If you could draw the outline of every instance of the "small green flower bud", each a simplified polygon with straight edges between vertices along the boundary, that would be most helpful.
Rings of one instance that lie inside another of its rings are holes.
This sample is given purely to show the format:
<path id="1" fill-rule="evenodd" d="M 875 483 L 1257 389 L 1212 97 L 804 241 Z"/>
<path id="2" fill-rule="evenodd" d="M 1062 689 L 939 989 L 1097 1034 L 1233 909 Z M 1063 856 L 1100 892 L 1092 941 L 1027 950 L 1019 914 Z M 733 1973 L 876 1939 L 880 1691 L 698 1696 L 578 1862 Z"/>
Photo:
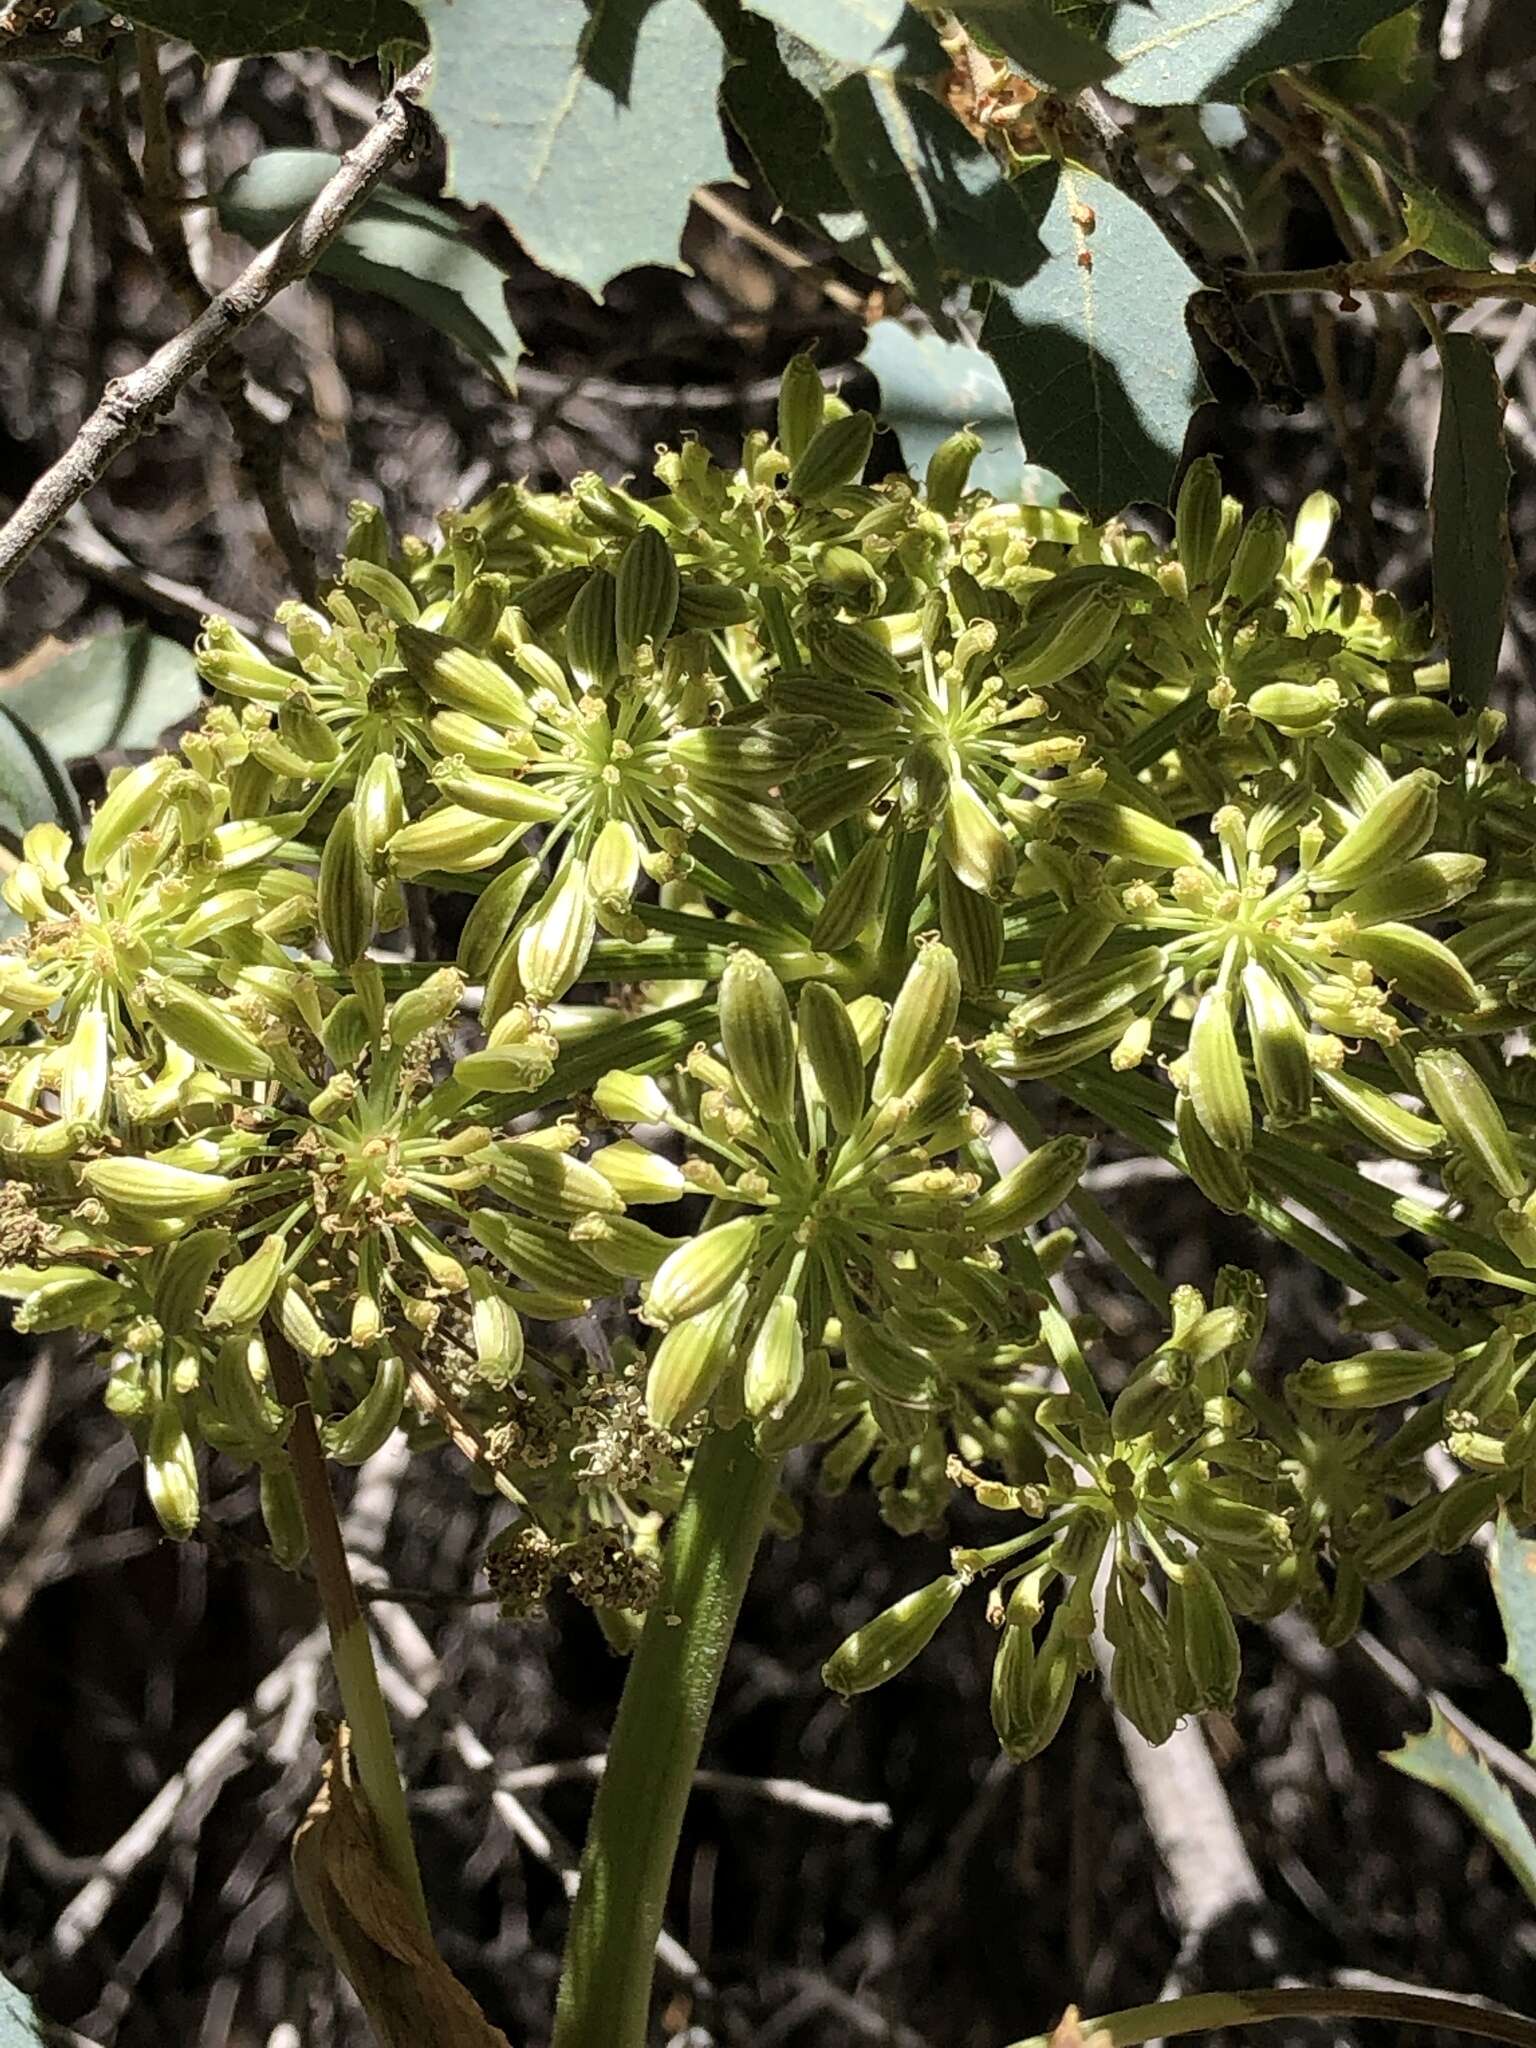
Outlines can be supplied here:
<path id="1" fill-rule="evenodd" d="M 1461 1015 L 1477 1010 L 1482 999 L 1481 992 L 1463 962 L 1441 941 L 1411 925 L 1381 921 L 1344 939 L 1340 948 L 1351 958 L 1363 959 L 1394 991 L 1419 1007 L 1440 1015 Z"/>
<path id="2" fill-rule="evenodd" d="M 1184 1467 L 1175 1477 L 1168 1512 L 1174 1521 L 1205 1544 L 1242 1553 L 1277 1556 L 1290 1552 L 1292 1540 L 1289 1526 L 1282 1517 L 1219 1490 L 1213 1483 Z"/>
<path id="3" fill-rule="evenodd" d="M 932 1404 L 934 1389 L 933 1369 L 922 1353 L 868 1317 L 847 1311 L 840 1316 L 842 1340 L 847 1364 L 860 1381 L 882 1399 L 899 1407 L 923 1408 Z"/>
<path id="4" fill-rule="evenodd" d="M 388 842 L 386 853 L 389 870 L 397 878 L 405 882 L 430 872 L 468 873 L 497 863 L 527 828 L 451 803 L 444 803 L 402 827 Z"/>
<path id="5" fill-rule="evenodd" d="M 114 780 L 94 815 L 82 856 L 83 867 L 88 876 L 102 875 L 112 857 L 133 834 L 154 823 L 169 800 L 169 782 L 181 771 L 175 754 L 156 755 Z"/>
<path id="6" fill-rule="evenodd" d="M 1284 564 L 1289 540 L 1283 519 L 1277 509 L 1263 506 L 1248 522 L 1237 545 L 1225 590 L 1225 598 L 1245 612 L 1268 597 Z"/>
<path id="7" fill-rule="evenodd" d="M 802 1374 L 798 1390 L 778 1414 L 769 1414 L 757 1419 L 755 1435 L 760 1455 L 776 1458 L 804 1444 L 817 1441 L 832 1425 L 834 1380 L 827 1351 L 818 1347 L 804 1353 Z"/>
<path id="8" fill-rule="evenodd" d="M 933 449 L 925 474 L 925 494 L 929 508 L 940 517 L 950 521 L 956 517 L 974 464 L 981 454 L 983 446 L 980 436 L 967 427 L 950 434 Z"/>
<path id="9" fill-rule="evenodd" d="M 475 1378 L 489 1385 L 502 1389 L 515 1383 L 524 1355 L 524 1333 L 510 1293 L 481 1265 L 467 1269 L 472 1303 L 472 1333 L 475 1356 Z"/>
<path id="10" fill-rule="evenodd" d="M 1290 737 L 1311 736 L 1330 728 L 1341 706 L 1343 694 L 1337 682 L 1326 678 L 1314 683 L 1275 682 L 1263 685 L 1253 691 L 1246 700 L 1246 708 L 1254 717 Z"/>
<path id="11" fill-rule="evenodd" d="M 537 1142 L 540 1133 L 531 1138 L 503 1140 L 489 1148 L 491 1182 L 508 1201 L 544 1220 L 563 1222 L 592 1213 L 621 1215 L 624 1203 L 608 1179 L 591 1165 Z"/>
<path id="12" fill-rule="evenodd" d="M 168 1335 L 192 1334 L 202 1321 L 203 1300 L 214 1272 L 231 1247 L 230 1233 L 215 1227 L 190 1233 L 170 1245 L 161 1253 L 153 1290 L 155 1316 Z"/>
<path id="13" fill-rule="evenodd" d="M 434 703 L 477 717 L 500 729 L 524 729 L 531 723 L 531 714 L 520 686 L 493 659 L 411 623 L 397 627 L 397 645 L 406 670 Z"/>
<path id="14" fill-rule="evenodd" d="M 484 773 L 448 760 L 433 771 L 433 781 L 449 802 L 477 815 L 507 823 L 524 825 L 554 823 L 566 814 L 567 800 L 530 782 L 505 775 Z"/>
<path id="15" fill-rule="evenodd" d="M 1322 1408 L 1347 1410 L 1368 1409 L 1412 1399 L 1449 1379 L 1455 1368 L 1455 1359 L 1442 1351 L 1379 1349 L 1332 1361 L 1307 1360 L 1290 1378 L 1289 1387 L 1302 1399 Z"/>
<path id="16" fill-rule="evenodd" d="M 1109 1418 L 1117 1442 L 1130 1442 L 1158 1428 L 1180 1405 L 1193 1377 L 1188 1361 L 1175 1354 L 1160 1353 L 1145 1361 L 1116 1397 Z"/>
<path id="17" fill-rule="evenodd" d="M 822 1666 L 822 1678 L 829 1688 L 846 1698 L 869 1690 L 891 1679 L 912 1662 L 930 1642 L 965 1590 L 965 1580 L 957 1575 L 945 1575 L 903 1598 L 855 1631 Z"/>
<path id="18" fill-rule="evenodd" d="M 408 1377 L 402 1358 L 388 1352 L 378 1359 L 370 1386 L 352 1410 L 342 1418 L 324 1423 L 320 1431 L 322 1446 L 327 1456 L 343 1466 L 359 1466 L 383 1447 L 400 1422 Z"/>
<path id="19" fill-rule="evenodd" d="M 461 930 L 455 963 L 468 980 L 483 981 L 506 940 L 538 869 L 537 860 L 528 857 L 499 872 L 478 896 Z"/>
<path id="20" fill-rule="evenodd" d="M 147 975 L 136 992 L 145 1009 L 167 1039 L 176 1042 L 202 1064 L 234 1079 L 265 1080 L 272 1072 L 272 1057 L 255 1037 L 227 1008 L 187 983 Z"/>
<path id="21" fill-rule="evenodd" d="M 1443 1555 L 1454 1555 L 1465 1547 L 1481 1529 L 1497 1515 L 1505 1495 L 1510 1489 L 1510 1481 L 1500 1473 L 1479 1476 L 1467 1475 L 1458 1479 L 1440 1496 L 1438 1514 L 1435 1521 L 1434 1547 Z"/>
<path id="22" fill-rule="evenodd" d="M 689 1192 L 689 1183 L 676 1165 L 658 1153 L 632 1140 L 619 1140 L 592 1153 L 591 1165 L 612 1187 L 626 1205 L 667 1204 Z"/>
<path id="23" fill-rule="evenodd" d="M 1230 999 L 1225 989 L 1215 985 L 1201 996 L 1190 1030 L 1187 1069 L 1189 1094 L 1197 1119 L 1214 1145 L 1224 1152 L 1245 1153 L 1251 1145 L 1253 1134 L 1252 1110 L 1233 1025 Z"/>
<path id="24" fill-rule="evenodd" d="M 1343 1117 L 1371 1143 L 1396 1158 L 1418 1161 L 1433 1158 L 1444 1150 L 1447 1136 L 1441 1126 L 1411 1112 L 1384 1091 L 1343 1072 L 1332 1073 L 1320 1068 L 1315 1076 L 1320 1089 Z"/>
<path id="25" fill-rule="evenodd" d="M 662 1264 L 643 1299 L 642 1318 L 662 1328 L 695 1316 L 720 1300 L 734 1285 L 749 1264 L 763 1224 L 760 1216 L 748 1215 L 712 1227 L 686 1243 Z"/>
<path id="26" fill-rule="evenodd" d="M 951 780 L 941 827 L 941 851 L 951 870 L 967 888 L 987 895 L 1005 888 L 1012 878 L 1016 859 L 1011 842 L 969 782 L 958 776 Z"/>
<path id="27" fill-rule="evenodd" d="M 106 1109 L 112 1050 L 111 1029 L 105 1010 L 95 1007 L 82 1010 L 68 1044 L 59 1055 L 56 1072 L 61 1114 L 65 1121 L 86 1126 L 99 1125 Z"/>
<path id="28" fill-rule="evenodd" d="M 835 953 L 854 943 L 876 916 L 884 891 L 889 864 L 889 852 L 884 834 L 867 840 L 826 892 L 823 905 L 809 936 L 815 950 Z"/>
<path id="29" fill-rule="evenodd" d="M 804 504 L 815 503 L 847 485 L 857 483 L 862 476 L 873 443 L 875 427 L 873 415 L 854 411 L 841 418 L 826 417 L 826 402 L 824 398 L 824 419 L 798 457 L 792 459 L 786 487 L 790 496 Z"/>
<path id="30" fill-rule="evenodd" d="M 1460 1154 L 1479 1175 L 1510 1202 L 1522 1198 L 1529 1181 L 1520 1164 L 1510 1132 L 1489 1090 L 1463 1055 L 1447 1049 L 1428 1052 L 1415 1061 L 1415 1071 L 1426 1100 Z"/>
<path id="31" fill-rule="evenodd" d="M 776 974 L 759 958 L 747 950 L 736 950 L 728 958 L 719 985 L 719 1014 L 725 1056 L 748 1108 L 766 1124 L 783 1124 L 793 1119 L 795 1104 L 795 1039 L 788 998 Z"/>
<path id="32" fill-rule="evenodd" d="M 954 1030 L 961 993 L 958 965 L 952 951 L 942 943 L 930 942 L 920 947 L 892 1007 L 873 1080 L 872 1098 L 877 1105 L 907 1092 L 934 1060 Z"/>
<path id="33" fill-rule="evenodd" d="M 593 1091 L 594 1103 L 600 1115 L 612 1122 L 635 1124 L 661 1123 L 667 1120 L 670 1109 L 667 1097 L 657 1081 L 651 1076 L 615 1069 L 604 1075 Z"/>

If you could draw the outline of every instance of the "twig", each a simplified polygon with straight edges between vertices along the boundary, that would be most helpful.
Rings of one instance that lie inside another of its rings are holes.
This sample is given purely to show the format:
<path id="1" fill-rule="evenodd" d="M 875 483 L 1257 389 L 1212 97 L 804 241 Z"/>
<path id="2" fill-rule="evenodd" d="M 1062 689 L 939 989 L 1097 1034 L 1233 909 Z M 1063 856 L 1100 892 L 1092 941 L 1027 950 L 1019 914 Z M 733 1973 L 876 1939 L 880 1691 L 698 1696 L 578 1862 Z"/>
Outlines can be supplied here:
<path id="1" fill-rule="evenodd" d="M 1344 262 L 1307 269 L 1253 271 L 1232 268 L 1225 275 L 1225 288 L 1240 301 L 1285 293 L 1320 293 L 1339 296 L 1342 310 L 1354 310 L 1360 295 L 1403 294 L 1430 303 L 1465 304 L 1488 298 L 1528 304 L 1536 303 L 1536 268 L 1524 267 L 1511 271 L 1461 269 L 1438 263 L 1409 266 L 1384 265 L 1375 259 L 1361 263 Z"/>
<path id="2" fill-rule="evenodd" d="M 785 268 L 806 275 L 833 305 L 867 323 L 878 316 L 880 292 L 864 293 L 842 282 L 822 265 L 762 227 L 724 197 L 705 186 L 694 193 L 694 204 L 732 233 L 768 255 Z"/>
<path id="3" fill-rule="evenodd" d="M 839 1824 L 870 1825 L 884 1830 L 893 1824 L 889 1804 L 853 1799 L 792 1779 L 754 1777 L 707 1769 L 696 1770 L 692 1781 L 696 1789 L 751 1797 L 803 1811 Z M 607 1759 L 602 1754 L 523 1767 L 498 1774 L 497 1785 L 516 1793 L 576 1779 L 596 1779 L 602 1775 Z"/>
<path id="4" fill-rule="evenodd" d="M 136 204 L 159 266 L 181 302 L 186 315 L 194 320 L 206 310 L 210 299 L 193 266 L 182 213 L 182 191 L 163 80 L 159 67 L 159 37 L 138 25 L 134 30 L 138 67 L 140 115 L 143 132 L 142 172 L 133 165 L 124 142 L 112 149 L 113 138 L 107 137 L 114 172 Z M 314 560 L 299 532 L 282 480 L 282 441 L 259 416 L 251 400 L 239 352 L 233 348 L 208 364 L 208 387 L 226 415 L 243 469 L 300 595 L 313 599 L 318 582 Z"/>
<path id="5" fill-rule="evenodd" d="M 45 1344 L 38 1354 L 22 1386 L 0 1456 L 0 1541 L 9 1533 L 19 1511 L 31 1461 L 47 1417 L 53 1383 L 53 1349 Z"/>
<path id="6" fill-rule="evenodd" d="M 64 1552 L 78 1527 L 106 1495 L 121 1472 L 135 1461 L 135 1449 L 130 1439 L 120 1436 L 107 1443 L 98 1455 L 83 1467 L 39 1523 L 26 1552 L 0 1583 L 0 1649 L 5 1644 L 37 1592 L 58 1574 Z"/>
<path id="7" fill-rule="evenodd" d="M 342 159 L 337 171 L 304 213 L 258 255 L 232 283 L 212 299 L 203 313 L 129 376 L 113 380 L 65 454 L 36 483 L 0 533 L 0 585 L 5 582 L 70 508 L 92 488 L 126 449 L 160 422 L 185 384 L 258 317 L 280 290 L 308 273 L 325 249 L 409 148 L 420 116 L 414 102 L 430 78 L 431 59 L 423 59 L 390 94 L 373 129 Z"/>
<path id="8" fill-rule="evenodd" d="M 265 651 L 289 658 L 286 645 L 270 624 L 248 618 L 195 587 L 139 566 L 91 522 L 79 504 L 68 509 L 49 542 L 87 577 L 140 603 L 145 609 L 199 624 L 206 615 L 216 612 Z"/>

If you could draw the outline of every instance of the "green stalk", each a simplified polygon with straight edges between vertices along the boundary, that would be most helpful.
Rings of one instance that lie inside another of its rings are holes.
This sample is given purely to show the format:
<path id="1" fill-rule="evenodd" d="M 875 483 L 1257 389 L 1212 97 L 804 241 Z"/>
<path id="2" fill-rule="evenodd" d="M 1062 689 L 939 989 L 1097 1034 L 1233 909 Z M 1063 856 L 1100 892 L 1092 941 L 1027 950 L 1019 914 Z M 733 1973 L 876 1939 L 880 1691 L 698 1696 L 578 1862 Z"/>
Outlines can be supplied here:
<path id="1" fill-rule="evenodd" d="M 1079 2022 L 1084 2041 L 1097 2034 L 1107 2035 L 1111 2048 L 1134 2048 L 1142 2042 L 1219 2028 L 1258 2024 L 1293 2018 L 1368 2018 L 1455 2031 L 1524 2048 L 1536 2048 L 1536 2022 L 1508 2009 L 1475 2002 L 1469 1998 L 1407 1989 L 1342 1986 L 1304 1987 L 1196 1994 L 1137 2006 Z M 1013 2048 L 1048 2048 L 1054 2036 L 1041 2034 L 1013 2044 Z"/>
<path id="2" fill-rule="evenodd" d="M 777 1464 L 757 1457 L 747 1427 L 708 1434 L 700 1448 L 663 1559 L 661 1583 L 630 1668 L 587 1835 L 559 1995 L 553 2048 L 646 2048 L 656 1945 L 685 1810 L 705 1731 L 752 1565 L 776 1488 Z"/>

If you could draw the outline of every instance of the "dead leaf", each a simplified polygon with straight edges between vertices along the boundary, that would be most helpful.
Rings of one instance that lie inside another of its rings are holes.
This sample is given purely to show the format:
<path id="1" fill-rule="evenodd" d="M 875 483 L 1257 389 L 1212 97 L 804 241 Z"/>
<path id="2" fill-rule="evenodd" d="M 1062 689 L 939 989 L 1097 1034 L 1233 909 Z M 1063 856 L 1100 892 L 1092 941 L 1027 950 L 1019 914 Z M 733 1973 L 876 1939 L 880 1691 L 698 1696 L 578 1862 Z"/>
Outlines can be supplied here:
<path id="1" fill-rule="evenodd" d="M 1097 2029 L 1085 2034 L 1080 2009 L 1070 2005 L 1049 2037 L 1049 2048 L 1111 2048 L 1113 2037 L 1107 2029 Z"/>
<path id="2" fill-rule="evenodd" d="M 474 1999 L 449 1970 L 383 1858 L 375 1825 L 357 1782 L 350 1751 L 350 1730 L 342 1723 L 335 1728 L 322 1768 L 320 1787 L 294 1838 L 292 1856 L 296 1887 L 305 1914 L 362 2003 L 382 2048 L 511 2048 L 505 2035 L 487 2021 Z"/>

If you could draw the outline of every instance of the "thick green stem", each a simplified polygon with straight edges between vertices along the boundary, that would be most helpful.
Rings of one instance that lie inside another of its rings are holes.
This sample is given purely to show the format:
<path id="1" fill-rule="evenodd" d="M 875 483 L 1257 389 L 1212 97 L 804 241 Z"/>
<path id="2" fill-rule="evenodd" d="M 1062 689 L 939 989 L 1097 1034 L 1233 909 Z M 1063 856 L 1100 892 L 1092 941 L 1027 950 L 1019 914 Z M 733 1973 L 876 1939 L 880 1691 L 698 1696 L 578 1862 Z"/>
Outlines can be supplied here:
<path id="1" fill-rule="evenodd" d="M 1536 2048 L 1536 2022 L 1506 2009 L 1481 2004 L 1454 1995 L 1394 1988 L 1340 1986 L 1202 1993 L 1148 2004 L 1080 2022 L 1083 2039 L 1104 2032 L 1113 2048 L 1134 2048 L 1134 2044 L 1208 2030 L 1298 2018 L 1377 2018 L 1411 2026 L 1457 2031 L 1521 2048 Z M 1012 2048 L 1048 2048 L 1053 2036 L 1038 2035 L 1014 2044 Z"/>
<path id="2" fill-rule="evenodd" d="M 647 2038 L 655 1949 L 690 1787 L 727 1652 L 776 1485 L 777 1465 L 758 1458 L 746 1427 L 710 1434 L 701 1446 L 664 1556 L 661 1585 L 630 1667 L 589 1829 L 564 1962 L 553 2048 L 642 2048 Z"/>

